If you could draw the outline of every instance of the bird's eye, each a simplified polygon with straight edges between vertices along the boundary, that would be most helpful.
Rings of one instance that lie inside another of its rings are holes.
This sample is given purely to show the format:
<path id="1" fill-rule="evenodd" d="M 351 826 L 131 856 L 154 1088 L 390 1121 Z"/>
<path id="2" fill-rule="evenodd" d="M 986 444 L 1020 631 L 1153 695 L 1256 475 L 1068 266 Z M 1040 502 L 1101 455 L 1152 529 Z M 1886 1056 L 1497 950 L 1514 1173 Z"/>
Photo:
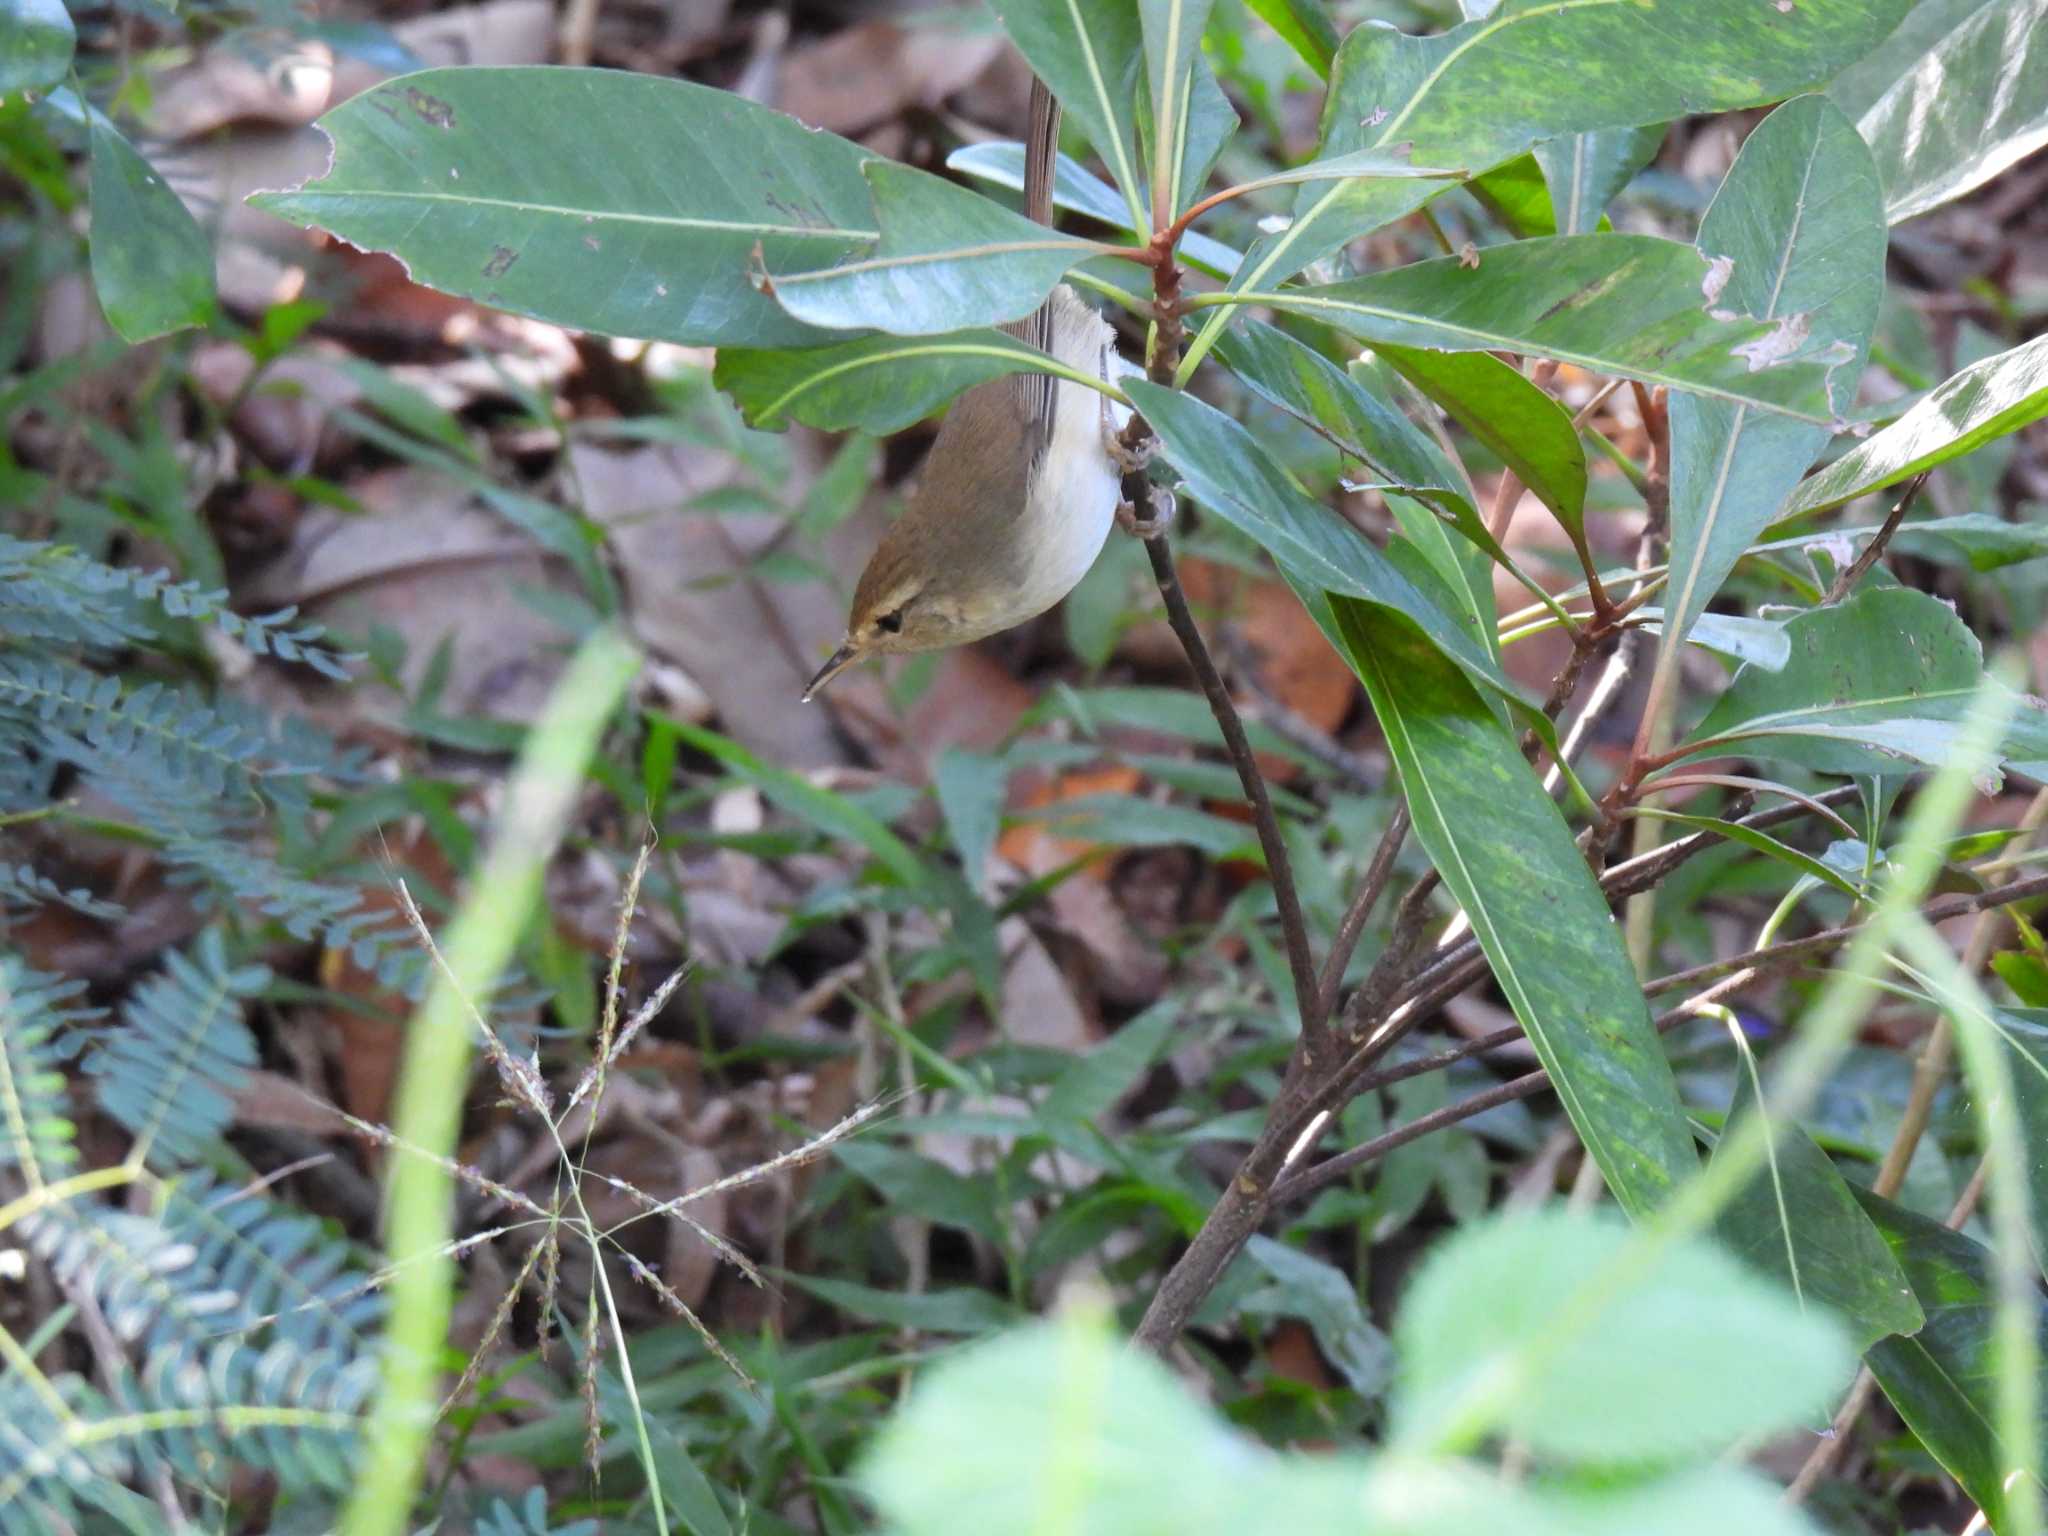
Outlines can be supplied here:
<path id="1" fill-rule="evenodd" d="M 901 633 L 903 621 L 903 609 L 898 609 L 882 615 L 875 620 L 876 627 L 883 632 L 891 634 Z"/>

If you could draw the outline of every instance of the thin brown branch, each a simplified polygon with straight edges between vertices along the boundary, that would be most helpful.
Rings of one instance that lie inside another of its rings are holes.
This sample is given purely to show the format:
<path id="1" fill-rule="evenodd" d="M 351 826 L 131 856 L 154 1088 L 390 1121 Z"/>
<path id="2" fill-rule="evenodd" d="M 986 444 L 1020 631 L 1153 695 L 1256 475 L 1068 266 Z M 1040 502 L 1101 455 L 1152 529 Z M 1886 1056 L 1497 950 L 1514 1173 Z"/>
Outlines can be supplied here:
<path id="1" fill-rule="evenodd" d="M 1394 807 L 1358 890 L 1338 926 L 1318 984 L 1319 1011 L 1326 1020 L 1334 1013 L 1345 969 L 1371 915 L 1391 878 L 1393 869 L 1410 826 L 1410 814 L 1404 800 Z"/>
<path id="2" fill-rule="evenodd" d="M 1839 572 L 1822 602 L 1823 608 L 1836 605 L 1848 597 L 1861 579 L 1881 558 L 1908 510 L 1916 500 L 1930 477 L 1931 471 L 1926 471 L 1913 478 L 1876 533 L 1850 565 Z"/>

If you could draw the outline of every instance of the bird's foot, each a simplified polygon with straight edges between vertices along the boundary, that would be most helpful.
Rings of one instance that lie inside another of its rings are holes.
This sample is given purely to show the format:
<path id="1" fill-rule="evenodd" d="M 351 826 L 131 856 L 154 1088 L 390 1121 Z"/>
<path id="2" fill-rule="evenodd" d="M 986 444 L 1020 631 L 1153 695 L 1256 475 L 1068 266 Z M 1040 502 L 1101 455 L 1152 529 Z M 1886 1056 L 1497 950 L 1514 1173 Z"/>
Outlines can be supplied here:
<path id="1" fill-rule="evenodd" d="M 1157 437 L 1147 433 L 1135 448 L 1126 445 L 1109 412 L 1107 399 L 1103 399 L 1100 418 L 1101 440 L 1105 452 L 1121 474 L 1126 476 L 1144 471 L 1158 455 L 1160 445 Z"/>
<path id="2" fill-rule="evenodd" d="M 1130 502 L 1120 502 L 1116 510 L 1116 521 L 1127 533 L 1147 541 L 1163 537 L 1174 519 L 1176 505 L 1174 495 L 1162 486 L 1147 486 L 1147 511 L 1141 515 Z"/>

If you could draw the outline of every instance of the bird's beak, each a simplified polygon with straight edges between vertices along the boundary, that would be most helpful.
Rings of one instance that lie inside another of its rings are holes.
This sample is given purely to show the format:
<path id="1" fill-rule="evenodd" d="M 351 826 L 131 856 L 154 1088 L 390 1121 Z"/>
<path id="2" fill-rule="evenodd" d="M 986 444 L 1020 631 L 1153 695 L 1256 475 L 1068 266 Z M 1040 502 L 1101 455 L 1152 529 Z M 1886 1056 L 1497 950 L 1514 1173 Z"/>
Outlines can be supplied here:
<path id="1" fill-rule="evenodd" d="M 859 653 L 849 644 L 842 644 L 823 665 L 806 686 L 802 696 L 802 702 L 808 702 L 837 675 L 860 659 Z"/>

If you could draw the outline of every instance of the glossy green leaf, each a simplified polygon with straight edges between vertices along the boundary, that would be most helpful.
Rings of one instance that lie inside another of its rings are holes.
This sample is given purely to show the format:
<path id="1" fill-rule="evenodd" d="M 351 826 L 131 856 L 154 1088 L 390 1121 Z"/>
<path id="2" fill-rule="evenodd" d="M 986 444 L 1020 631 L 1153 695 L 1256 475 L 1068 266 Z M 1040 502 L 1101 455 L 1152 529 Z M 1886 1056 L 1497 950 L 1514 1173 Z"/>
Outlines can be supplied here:
<path id="1" fill-rule="evenodd" d="M 1732 1251 L 1775 1279 L 1805 1305 L 1823 1307 L 1848 1327 L 1853 1347 L 1859 1354 L 1880 1338 L 1916 1332 L 1926 1319 L 1900 1265 L 1832 1161 L 1797 1124 L 1780 1127 L 1766 1169 L 1733 1196 L 1716 1221 L 1716 1235 Z M 1754 1084 L 1747 1072 L 1741 1072 L 1727 1124 L 1729 1133 L 1759 1108 Z"/>
<path id="2" fill-rule="evenodd" d="M 715 385 L 729 392 L 751 426 L 776 429 L 794 420 L 826 431 L 855 430 L 882 436 L 919 421 L 968 388 L 1016 371 L 1064 372 L 1046 354 L 1001 331 L 986 327 L 929 337 L 868 336 L 830 347 L 793 349 L 719 348 L 713 375 Z"/>
<path id="3" fill-rule="evenodd" d="M 1977 0 L 1971 4 L 1926 4 L 1898 30 L 1902 35 L 1844 84 L 1840 94 L 1874 152 L 1885 185 L 1887 214 L 1893 223 L 1916 216 L 1974 189 L 2048 142 L 2048 0 Z"/>
<path id="4" fill-rule="evenodd" d="M 2027 1176 L 2030 1188 L 2033 1246 L 2037 1267 L 2048 1275 L 2048 1009 L 1998 1009 L 1994 1017 L 1999 1036 L 2008 1051 L 2014 1084 L 2016 1106 L 2028 1150 Z"/>
<path id="5" fill-rule="evenodd" d="M 1383 344 L 1375 349 L 1378 355 L 1494 453 L 1555 516 L 1586 563 L 1594 560 L 1583 529 L 1587 471 L 1583 446 L 1566 410 L 1514 367 L 1487 352 L 1438 352 Z"/>
<path id="6" fill-rule="evenodd" d="M 53 87 L 64 79 L 72 60 L 76 39 L 75 29 L 63 0 L 0 0 L 0 97 L 26 90 L 37 91 Z"/>
<path id="7" fill-rule="evenodd" d="M 1901 773 L 1948 763 L 1972 703 L 1986 683 L 1979 641 L 1948 604 L 1911 588 L 1871 587 L 1839 604 L 1799 614 L 1785 623 L 1792 659 L 1779 671 L 1745 665 L 1688 739 L 1687 754 L 1731 748 L 1833 774 Z M 2024 694 L 2015 698 L 2001 753 L 2011 766 L 2034 777 L 2048 766 L 2048 708 Z"/>
<path id="8" fill-rule="evenodd" d="M 1838 1323 L 1818 1307 L 1802 1311 L 1792 1295 L 1705 1240 L 1675 1244 L 1627 1286 L 1606 1278 L 1632 1239 L 1616 1221 L 1570 1214 L 1554 1206 L 1473 1227 L 1437 1245 L 1408 1291 L 1395 1328 L 1403 1375 L 1395 1432 L 1407 1421 L 1429 1422 L 1461 1398 L 1507 1380 L 1519 1389 L 1499 1392 L 1498 1422 L 1484 1426 L 1523 1440 L 1538 1453 L 1606 1463 L 1652 1462 L 1723 1448 L 1744 1437 L 1817 1420 L 1853 1373 L 1854 1357 Z M 1582 1298 L 1605 1287 L 1597 1312 Z"/>
<path id="9" fill-rule="evenodd" d="M 1062 155 L 1055 172 L 1054 205 L 1130 233 L 1138 233 L 1130 211 L 1112 188 Z M 1011 141 L 994 141 L 957 148 L 946 160 L 947 169 L 1018 191 L 1023 187 L 1024 146 Z M 1193 229 L 1184 235 L 1178 249 L 1188 264 L 1213 276 L 1228 277 L 1241 261 L 1241 252 Z"/>
<path id="10" fill-rule="evenodd" d="M 1824 510 L 1897 483 L 1963 455 L 1986 442 L 2019 429 L 2048 414 L 2048 334 L 1960 371 L 1912 406 L 1903 416 L 1800 484 L 1784 508 L 1784 518 Z"/>
<path id="11" fill-rule="evenodd" d="M 1018 50 L 1088 137 L 1123 197 L 1133 228 L 1149 227 L 1145 182 L 1138 158 L 1135 109 L 1144 51 L 1138 8 L 1132 3 L 1084 4 L 1077 0 L 991 0 L 991 7 Z"/>
<path id="12" fill-rule="evenodd" d="M 1520 751 L 1514 734 L 1407 617 L 1333 594 L 1330 600 L 1350 661 L 1364 683 L 1398 769 L 1418 839 L 1469 919 L 1500 986 L 1549 1072 L 1570 1118 L 1622 1207 L 1637 1217 L 1655 1209 L 1698 1165 L 1676 1089 L 1618 927 L 1562 816 Z"/>
<path id="13" fill-rule="evenodd" d="M 137 343 L 188 327 L 207 324 L 215 312 L 214 257 L 210 241 L 167 182 L 109 121 L 93 112 L 89 128 L 92 221 L 90 251 L 93 285 L 109 323 L 126 342 Z"/>
<path id="14" fill-rule="evenodd" d="M 1800 315 L 1814 345 L 1837 344 L 1848 352 L 1848 364 L 1834 375 L 1833 407 L 1847 408 L 1874 328 L 1883 287 L 1886 240 L 1881 215 L 1881 190 L 1868 151 L 1845 116 L 1823 97 L 1809 95 L 1780 106 L 1749 136 L 1700 226 L 1699 249 L 1733 263 L 1719 302 L 1735 311 L 1774 320 Z M 1671 458 L 1670 483 L 1671 550 L 1665 652 L 1671 655 L 1749 545 L 1763 532 L 1830 436 L 1830 429 L 1763 413 L 1745 403 L 1677 395 L 1670 402 Z"/>
<path id="15" fill-rule="evenodd" d="M 1883 1392 L 1921 1443 L 1961 1485 L 1996 1530 L 2005 1528 L 2005 1480 L 2014 1461 L 1997 1436 L 1996 1284 L 1993 1258 L 1980 1245 L 1940 1224 L 1858 1188 L 1855 1195 L 1895 1253 L 1927 1318 L 1914 1336 L 1887 1338 L 1873 1346 L 1864 1357 Z M 2048 1345 L 2048 1309 L 2038 1322 L 2040 1337 Z"/>
<path id="16" fill-rule="evenodd" d="M 1488 15 L 1431 37 L 1414 37 L 1380 26 L 1358 26 L 1343 40 L 1332 75 L 1322 155 L 1412 140 L 1417 161 L 1484 171 L 1559 135 L 1664 123 L 1692 114 L 1761 105 L 1822 84 L 1885 37 L 1906 11 L 1909 0 L 1803 0 L 1789 11 L 1748 0 L 1691 0 L 1649 5 L 1635 0 L 1505 0 Z M 1428 185 L 1340 183 L 1304 189 L 1288 227 L 1253 246 L 1236 284 L 1246 288 L 1269 288 L 1359 236 L 1413 210 L 1434 194 Z M 1190 351 L 1190 367 L 1207 348 L 1200 337 Z"/>
<path id="17" fill-rule="evenodd" d="M 1318 77 L 1327 79 L 1339 44 L 1339 37 L 1322 0 L 1246 0 L 1248 7 L 1263 20 L 1308 64 Z"/>
<path id="18" fill-rule="evenodd" d="M 1515 238 L 1548 237 L 1559 233 L 1551 191 L 1542 167 L 1533 153 L 1519 155 L 1471 179 L 1467 189 L 1504 224 Z"/>
<path id="19" fill-rule="evenodd" d="M 1711 816 L 1660 809 L 1655 815 L 1660 823 L 1713 832 L 1717 836 L 1749 848 L 1834 888 L 1855 900 L 1862 894 L 1854 883 L 1830 865 L 1753 827 Z"/>
<path id="20" fill-rule="evenodd" d="M 873 248 L 825 269 L 776 271 L 767 284 L 776 302 L 795 317 L 815 326 L 845 330 L 870 328 L 896 335 L 921 335 L 1018 320 L 1034 311 L 1069 268 L 1099 249 L 1090 243 L 1053 232 L 986 198 L 927 173 L 889 161 L 871 160 L 862 168 L 871 187 L 880 238 Z"/>
<path id="21" fill-rule="evenodd" d="M 1146 78 L 1152 110 L 1147 127 L 1150 154 L 1149 177 L 1154 193 L 1154 223 L 1162 223 L 1180 213 L 1185 168 L 1189 162 L 1195 67 L 1213 0 L 1138 0 Z M 1193 154 L 1205 172 L 1209 162 L 1204 149 Z M 1168 189 L 1170 206 L 1161 203 L 1159 189 Z"/>
<path id="22" fill-rule="evenodd" d="M 1462 179 L 1466 173 L 1457 169 L 1419 165 L 1413 161 L 1410 146 L 1405 144 L 1366 148 L 1307 161 L 1301 165 L 1272 172 L 1235 185 L 1246 192 L 1277 186 L 1337 180 L 1350 181 L 1379 180 L 1423 180 L 1446 181 Z"/>
<path id="23" fill-rule="evenodd" d="M 1688 641 L 1694 645 L 1740 661 L 1751 662 L 1769 671 L 1781 670 L 1790 658 L 1790 646 L 1781 620 L 1708 612 L 1695 620 Z M 1662 636 L 1662 610 L 1652 604 L 1636 610 L 1646 633 Z"/>
<path id="24" fill-rule="evenodd" d="M 1451 256 L 1335 283 L 1237 296 L 1321 320 L 1367 342 L 1459 352 L 1503 350 L 1552 357 L 1598 373 L 1619 375 L 1829 425 L 1834 419 L 1827 391 L 1829 372 L 1843 360 L 1839 349 L 1810 347 L 1802 325 L 1790 315 L 1775 322 L 1722 315 L 1708 261 L 1695 247 L 1650 236 L 1611 234 L 1528 240 L 1487 249 L 1475 268 Z"/>
<path id="25" fill-rule="evenodd" d="M 1533 152 L 1548 185 L 1554 216 L 1552 233 L 1581 234 L 1597 231 L 1610 203 L 1656 155 L 1665 138 L 1665 124 L 1649 124 L 1573 135 L 1539 144 Z"/>
<path id="26" fill-rule="evenodd" d="M 1162 441 L 1167 456 L 1201 504 L 1268 550 L 1286 573 L 1308 591 L 1339 593 L 1402 613 L 1417 623 L 1430 642 L 1480 685 L 1512 701 L 1528 702 L 1521 690 L 1506 678 L 1477 636 L 1417 586 L 1414 579 L 1350 525 L 1302 491 L 1237 422 L 1192 397 L 1153 384 L 1132 381 L 1131 396 Z"/>
<path id="27" fill-rule="evenodd" d="M 794 320 L 752 284 L 757 263 L 772 271 L 825 265 L 867 245 L 877 235 L 860 147 L 725 91 L 624 71 L 554 68 L 436 69 L 383 82 L 320 119 L 335 148 L 330 171 L 294 191 L 261 193 L 251 201 L 299 225 L 324 228 L 364 249 L 392 252 L 416 281 L 505 309 L 597 333 L 704 345 L 801 346 L 839 339 Z"/>

